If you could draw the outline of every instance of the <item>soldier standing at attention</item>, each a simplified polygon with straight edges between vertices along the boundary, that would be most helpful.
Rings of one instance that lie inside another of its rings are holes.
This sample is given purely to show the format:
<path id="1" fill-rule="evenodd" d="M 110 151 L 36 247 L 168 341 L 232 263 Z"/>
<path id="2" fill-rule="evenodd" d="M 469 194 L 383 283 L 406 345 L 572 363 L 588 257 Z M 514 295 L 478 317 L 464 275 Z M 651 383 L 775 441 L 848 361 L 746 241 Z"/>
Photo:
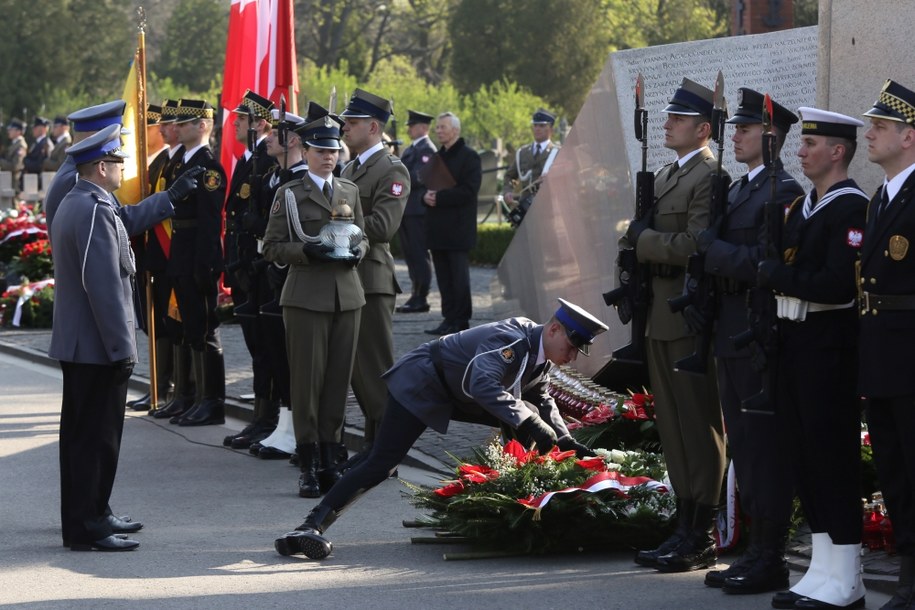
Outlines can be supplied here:
<path id="1" fill-rule="evenodd" d="M 394 363 L 393 340 L 393 319 L 395 295 L 402 291 L 396 280 L 389 243 L 399 228 L 411 187 L 408 170 L 398 157 L 388 152 L 382 139 L 383 129 L 393 112 L 391 101 L 357 88 L 340 117 L 345 121 L 341 132 L 353 159 L 340 174 L 357 185 L 370 249 L 358 270 L 364 289 L 366 302 L 363 310 L 351 385 L 365 417 L 365 443 L 372 444 L 386 405 L 386 387 L 381 375 Z"/>
<path id="2" fill-rule="evenodd" d="M 48 158 L 43 162 L 42 171 L 57 171 L 64 161 L 66 157 L 66 149 L 71 145 L 72 139 L 70 133 L 70 124 L 68 119 L 63 116 L 58 116 L 53 121 L 51 132 L 53 140 L 53 147 Z"/>
<path id="3" fill-rule="evenodd" d="M 762 376 L 754 367 L 749 348 L 736 349 L 731 338 L 748 329 L 748 290 L 755 285 L 757 264 L 766 256 L 759 243 L 759 232 L 765 221 L 765 205 L 770 199 L 772 177 L 764 164 L 762 119 L 764 96 L 748 87 L 737 90 L 739 107 L 728 123 L 736 126 L 732 139 L 736 161 L 747 165 L 747 174 L 730 185 L 726 213 L 720 224 L 703 231 L 697 239 L 697 250 L 705 255 L 705 271 L 716 276 L 719 297 L 716 311 L 714 348 L 718 387 L 728 438 L 728 443 L 739 486 L 741 509 L 749 518 L 750 542 L 744 555 L 726 570 L 707 572 L 705 585 L 724 588 L 727 593 L 755 593 L 788 588 L 788 569 L 784 554 L 793 506 L 793 486 L 785 473 L 789 466 L 786 452 L 773 451 L 779 440 L 775 415 L 742 411 L 742 401 L 755 396 L 763 389 Z M 803 188 L 784 169 L 780 158 L 775 158 L 777 173 L 775 179 L 777 199 L 784 209 L 803 194 Z M 776 136 L 776 153 L 780 152 L 790 127 L 799 119 L 786 108 L 774 102 L 772 122 Z"/>
<path id="4" fill-rule="evenodd" d="M 408 109 L 407 130 L 412 142 L 402 153 L 401 160 L 408 169 L 411 183 L 410 193 L 398 233 L 400 243 L 411 281 L 411 296 L 405 304 L 396 308 L 398 313 L 417 313 L 428 312 L 430 308 L 427 300 L 432 278 L 432 259 L 426 244 L 425 225 L 425 208 L 422 199 L 426 189 L 421 182 L 419 173 L 436 152 L 428 135 L 433 116 Z"/>
<path id="5" fill-rule="evenodd" d="M 0 161 L 0 170 L 12 172 L 12 179 L 11 184 L 13 189 L 18 193 L 21 189 L 21 174 L 23 170 L 23 165 L 24 159 L 28 151 L 28 147 L 23 134 L 25 126 L 23 122 L 19 119 L 14 118 L 6 125 L 7 133 L 10 142 L 5 151 L 4 156 Z"/>
<path id="6" fill-rule="evenodd" d="M 870 201 L 860 263 L 860 298 L 859 391 L 867 400 L 866 416 L 882 490 L 892 524 L 901 565 L 898 590 L 885 608 L 912 608 L 915 602 L 915 446 L 911 441 L 915 432 L 915 378 L 911 370 L 915 340 L 915 261 L 911 245 L 915 236 L 915 92 L 891 80 L 887 80 L 876 102 L 865 115 L 871 120 L 866 132 L 868 160 L 885 170 L 885 182 Z"/>
<path id="7" fill-rule="evenodd" d="M 518 148 L 510 166 L 504 175 L 503 198 L 510 207 L 523 206 L 529 207 L 531 201 L 539 189 L 542 178 L 548 171 L 561 147 L 551 141 L 556 116 L 542 108 L 533 114 L 531 122 L 534 142 Z"/>
<path id="8" fill-rule="evenodd" d="M 709 361 L 706 376 L 694 376 L 674 371 L 674 363 L 694 353 L 696 337 L 686 326 L 682 315 L 672 313 L 667 299 L 682 294 L 687 259 L 695 250 L 697 234 L 708 227 L 711 190 L 710 174 L 716 170 L 716 160 L 709 146 L 713 100 L 713 91 L 685 78 L 664 111 L 669 114 L 664 126 L 665 137 L 664 146 L 677 154 L 677 161 L 659 170 L 655 182 L 656 205 L 643 219 L 631 222 L 619 247 L 634 247 L 638 261 L 649 265 L 652 300 L 649 313 L 647 351 L 649 378 L 655 397 L 657 423 L 670 478 L 678 500 L 676 532 L 656 549 L 640 551 L 635 559 L 638 564 L 673 572 L 715 567 L 717 561 L 715 541 L 712 534 L 725 467 L 725 446 L 722 415 L 713 367 Z"/>
<path id="9" fill-rule="evenodd" d="M 216 313 L 217 283 L 223 267 L 223 257 L 221 240 L 222 212 L 225 199 L 226 181 L 224 172 L 208 144 L 213 125 L 214 108 L 204 100 L 182 100 L 178 102 L 176 128 L 179 140 L 184 148 L 183 156 L 171 169 L 171 180 L 177 180 L 185 173 L 202 167 L 201 185 L 183 199 L 175 203 L 175 217 L 172 221 L 172 234 L 167 273 L 171 280 L 181 318 L 183 342 L 189 346 L 196 385 L 195 402 L 183 414 L 174 416 L 168 421 L 184 426 L 197 426 L 224 423 L 225 369 Z"/>

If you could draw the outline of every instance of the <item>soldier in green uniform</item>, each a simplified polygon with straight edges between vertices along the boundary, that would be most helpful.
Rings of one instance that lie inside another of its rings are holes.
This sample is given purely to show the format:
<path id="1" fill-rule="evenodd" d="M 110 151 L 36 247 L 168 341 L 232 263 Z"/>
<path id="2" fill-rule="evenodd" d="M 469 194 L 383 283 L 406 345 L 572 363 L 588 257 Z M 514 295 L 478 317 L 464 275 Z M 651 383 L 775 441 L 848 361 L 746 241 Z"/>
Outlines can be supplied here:
<path id="1" fill-rule="evenodd" d="M 353 160 L 343 170 L 342 177 L 353 181 L 358 187 L 370 250 L 358 272 L 364 287 L 366 302 L 363 312 L 352 382 L 352 388 L 365 416 L 365 442 L 372 443 L 386 407 L 386 386 L 380 376 L 393 365 L 393 317 L 396 294 L 402 292 L 395 278 L 393 258 L 388 244 L 399 228 L 410 191 L 409 171 L 399 158 L 388 152 L 382 139 L 383 127 L 393 113 L 392 102 L 357 88 L 341 116 L 345 121 L 342 130 Z"/>
<path id="2" fill-rule="evenodd" d="M 535 142 L 517 148 L 511 164 L 504 176 L 503 198 L 510 207 L 518 209 L 518 223 L 526 212 L 539 188 L 543 177 L 548 171 L 561 147 L 551 141 L 556 116 L 542 108 L 533 114 L 531 124 Z"/>

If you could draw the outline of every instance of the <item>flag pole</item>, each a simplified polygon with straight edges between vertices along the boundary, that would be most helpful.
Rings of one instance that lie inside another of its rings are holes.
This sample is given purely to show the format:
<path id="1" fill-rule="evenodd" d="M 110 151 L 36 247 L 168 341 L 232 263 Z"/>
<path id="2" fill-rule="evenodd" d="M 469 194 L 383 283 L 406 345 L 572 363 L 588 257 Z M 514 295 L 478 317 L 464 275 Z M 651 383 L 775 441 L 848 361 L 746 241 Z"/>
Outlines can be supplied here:
<path id="1" fill-rule="evenodd" d="M 135 59 L 136 63 L 137 91 L 136 132 L 137 152 L 137 171 L 141 201 L 150 195 L 147 155 L 147 115 L 145 38 L 146 20 L 145 11 L 142 6 L 137 8 L 138 22 L 138 46 Z M 150 409 L 155 410 L 158 406 L 158 393 L 157 366 L 155 305 L 153 296 L 152 275 L 147 269 L 145 286 L 147 310 L 147 331 L 149 358 L 149 385 Z M 149 241 L 148 231 L 143 239 Z"/>

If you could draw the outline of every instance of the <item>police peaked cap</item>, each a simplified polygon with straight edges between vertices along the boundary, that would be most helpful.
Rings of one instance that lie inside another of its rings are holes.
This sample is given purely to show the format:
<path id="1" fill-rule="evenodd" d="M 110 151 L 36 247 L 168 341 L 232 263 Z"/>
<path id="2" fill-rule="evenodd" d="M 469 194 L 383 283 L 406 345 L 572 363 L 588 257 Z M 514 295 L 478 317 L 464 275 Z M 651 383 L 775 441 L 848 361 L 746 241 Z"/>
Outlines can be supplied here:
<path id="1" fill-rule="evenodd" d="M 589 355 L 589 348 L 596 336 L 608 330 L 608 326 L 580 307 L 564 299 L 557 299 L 560 304 L 554 316 L 562 325 L 570 342 L 574 346 L 584 355 Z"/>
<path id="2" fill-rule="evenodd" d="M 126 107 L 126 102 L 119 99 L 82 109 L 72 113 L 67 118 L 71 122 L 74 132 L 87 132 L 98 131 L 115 124 L 121 125 L 123 120 L 122 116 Z"/>
<path id="3" fill-rule="evenodd" d="M 120 139 L 121 132 L 120 124 L 114 124 L 102 129 L 74 145 L 66 149 L 66 153 L 72 157 L 77 166 L 107 157 L 112 157 L 121 159 L 128 158 L 128 154 L 120 149 L 121 144 Z"/>

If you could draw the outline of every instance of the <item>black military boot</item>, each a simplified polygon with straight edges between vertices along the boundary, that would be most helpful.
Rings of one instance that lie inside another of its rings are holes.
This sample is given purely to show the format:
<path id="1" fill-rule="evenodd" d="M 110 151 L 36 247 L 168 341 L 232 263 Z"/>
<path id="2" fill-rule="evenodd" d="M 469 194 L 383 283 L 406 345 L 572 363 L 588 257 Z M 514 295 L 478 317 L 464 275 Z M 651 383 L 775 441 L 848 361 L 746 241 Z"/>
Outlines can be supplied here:
<path id="1" fill-rule="evenodd" d="M 915 557 L 908 555 L 900 555 L 900 566 L 898 584 L 893 596 L 888 602 L 881 607 L 881 610 L 890 610 L 915 609 Z"/>
<path id="2" fill-rule="evenodd" d="M 301 472 L 299 479 L 299 496 L 305 498 L 316 498 L 321 496 L 320 486 L 318 481 L 317 472 L 320 459 L 318 445 L 317 443 L 301 443 L 296 445 L 296 452 L 299 458 L 299 465 Z"/>
<path id="3" fill-rule="evenodd" d="M 178 421 L 179 426 L 198 426 L 220 424 L 225 424 L 225 364 L 222 350 L 206 350 L 202 352 L 195 352 L 202 361 L 202 400 L 189 412 Z"/>
<path id="4" fill-rule="evenodd" d="M 342 443 L 334 442 L 320 442 L 320 451 L 321 467 L 317 473 L 321 495 L 326 494 L 342 476 L 339 468 L 345 463 L 347 458 L 341 459 L 341 455 L 346 456 L 346 448 Z"/>
<path id="5" fill-rule="evenodd" d="M 262 430 L 265 426 L 262 422 L 264 408 L 263 405 L 267 402 L 267 398 L 255 397 L 254 404 L 252 421 L 244 428 L 240 432 L 226 436 L 223 440 L 223 445 L 237 449 L 248 449 L 252 443 L 263 439 L 266 436 L 260 436 Z M 252 440 L 255 436 L 259 436 L 256 440 Z"/>
<path id="6" fill-rule="evenodd" d="M 172 417 L 169 421 L 170 424 L 177 424 L 197 409 L 203 401 L 204 378 L 203 363 L 203 351 L 199 350 L 189 349 L 192 375 L 195 380 L 194 395 L 192 406 L 179 415 Z"/>
<path id="7" fill-rule="evenodd" d="M 172 400 L 162 407 L 149 409 L 148 414 L 160 419 L 164 419 L 182 415 L 192 407 L 195 401 L 195 392 L 191 382 L 191 375 L 192 361 L 190 355 L 190 351 L 186 346 L 172 345 L 172 354 L 173 372 L 175 380 L 175 387 Z"/>
<path id="8" fill-rule="evenodd" d="M 749 531 L 749 544 L 744 554 L 734 563 L 725 570 L 711 570 L 706 573 L 704 581 L 705 585 L 710 587 L 717 588 L 723 587 L 726 579 L 743 575 L 759 558 L 761 553 L 760 534 L 761 529 L 754 519 Z"/>
<path id="9" fill-rule="evenodd" d="M 297 554 L 304 554 L 311 559 L 324 559 L 333 551 L 332 543 L 321 535 L 337 519 L 337 514 L 332 508 L 319 503 L 307 516 L 304 523 L 294 531 L 286 534 L 282 537 L 275 540 L 275 548 L 279 554 L 286 556 Z"/>
<path id="10" fill-rule="evenodd" d="M 635 559 L 635 563 L 642 566 L 649 567 L 656 567 L 658 558 L 674 550 L 686 536 L 690 529 L 692 523 L 694 507 L 694 501 L 687 499 L 678 499 L 676 516 L 677 524 L 675 531 L 671 536 L 654 549 L 639 551 Z"/>
<path id="11" fill-rule="evenodd" d="M 690 530 L 680 543 L 673 551 L 658 557 L 656 569 L 662 572 L 683 572 L 716 567 L 717 559 L 716 545 L 713 535 L 714 519 L 717 512 L 716 506 L 698 504 L 694 505 L 693 522 Z"/>
<path id="12" fill-rule="evenodd" d="M 726 578 L 722 588 L 726 593 L 735 594 L 749 594 L 783 590 L 789 587 L 789 572 L 785 556 L 788 533 L 788 524 L 778 524 L 764 519 L 760 519 L 753 523 L 754 530 L 760 531 L 758 537 L 760 550 L 758 558 L 741 574 Z"/>

